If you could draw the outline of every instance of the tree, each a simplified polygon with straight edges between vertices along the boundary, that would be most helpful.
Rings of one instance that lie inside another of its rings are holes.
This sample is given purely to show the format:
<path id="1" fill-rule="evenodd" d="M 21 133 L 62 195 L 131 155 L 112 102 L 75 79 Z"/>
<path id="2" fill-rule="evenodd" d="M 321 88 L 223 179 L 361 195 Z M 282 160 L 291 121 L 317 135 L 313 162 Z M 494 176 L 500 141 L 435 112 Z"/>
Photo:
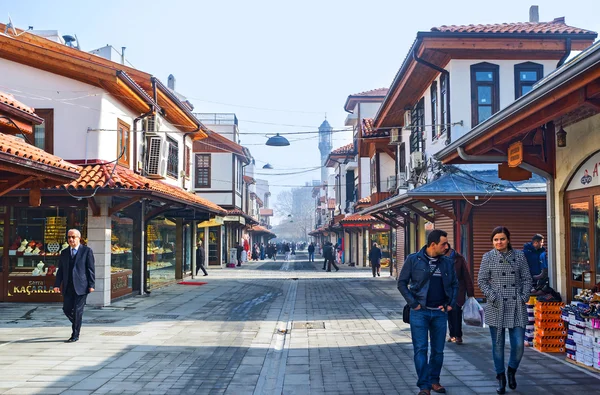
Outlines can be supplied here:
<path id="1" fill-rule="evenodd" d="M 299 241 L 308 241 L 308 231 L 313 230 L 315 209 L 315 204 L 311 192 L 311 188 L 306 188 L 300 187 L 282 191 L 278 194 L 275 208 L 283 219 L 278 228 L 280 231 L 276 232 L 279 238 L 285 238 L 284 235 Z"/>

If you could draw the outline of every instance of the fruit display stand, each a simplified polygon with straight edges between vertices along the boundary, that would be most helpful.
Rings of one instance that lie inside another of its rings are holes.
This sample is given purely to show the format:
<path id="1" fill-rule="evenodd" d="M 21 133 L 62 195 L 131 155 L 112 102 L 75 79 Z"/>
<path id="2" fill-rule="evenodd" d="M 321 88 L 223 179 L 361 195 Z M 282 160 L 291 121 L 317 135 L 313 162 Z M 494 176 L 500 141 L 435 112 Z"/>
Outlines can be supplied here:
<path id="1" fill-rule="evenodd" d="M 566 352 L 565 344 L 567 337 L 567 333 L 564 322 L 561 318 L 561 308 L 565 304 L 560 302 L 541 302 L 537 301 L 534 306 L 535 327 L 533 344 L 535 349 L 542 352 Z"/>

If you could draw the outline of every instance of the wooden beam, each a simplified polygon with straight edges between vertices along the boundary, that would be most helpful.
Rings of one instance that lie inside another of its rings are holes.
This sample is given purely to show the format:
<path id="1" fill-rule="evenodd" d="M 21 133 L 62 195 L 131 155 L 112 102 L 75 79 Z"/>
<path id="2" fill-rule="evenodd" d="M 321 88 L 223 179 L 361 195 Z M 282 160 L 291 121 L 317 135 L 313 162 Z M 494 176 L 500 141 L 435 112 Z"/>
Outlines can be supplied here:
<path id="1" fill-rule="evenodd" d="M 391 150 L 388 146 L 382 148 L 382 152 L 384 152 L 389 155 L 392 159 L 396 160 L 396 152 Z"/>
<path id="2" fill-rule="evenodd" d="M 403 227 L 403 224 L 396 220 L 395 218 L 384 215 L 386 214 L 380 213 L 374 213 L 376 214 L 371 214 L 372 216 L 394 228 Z"/>
<path id="3" fill-rule="evenodd" d="M 410 222 L 416 225 L 418 224 L 418 221 L 417 221 L 411 217 L 411 215 L 404 213 L 401 211 L 399 205 L 398 207 L 390 208 L 390 210 L 396 213 L 400 216 L 406 221 Z"/>
<path id="4" fill-rule="evenodd" d="M 0 190 L 0 196 L 2 196 L 12 191 L 29 182 L 36 179 L 36 177 L 34 176 L 30 176 L 26 177 L 20 178 L 15 178 L 11 179 L 11 182 L 7 183 L 6 187 L 4 189 Z"/>
<path id="5" fill-rule="evenodd" d="M 462 214 L 461 221 L 460 219 L 460 224 L 464 224 L 468 222 L 469 218 L 473 205 L 471 204 L 467 201 L 467 204 L 465 205 L 465 209 Z"/>
<path id="6" fill-rule="evenodd" d="M 91 210 L 94 217 L 97 217 L 101 215 L 101 209 L 94 197 L 91 197 L 86 200 L 88 200 L 88 204 Z"/>
<path id="7" fill-rule="evenodd" d="M 135 196 L 131 198 L 120 203 L 109 208 L 109 216 L 111 216 L 117 212 L 130 206 L 140 201 L 143 198 L 140 196 Z"/>
<path id="8" fill-rule="evenodd" d="M 447 217 L 455 221 L 456 221 L 456 217 L 454 213 L 451 212 L 439 205 L 426 199 L 417 199 L 422 202 L 429 207 L 433 208 L 434 210 L 438 211 Z"/>
<path id="9" fill-rule="evenodd" d="M 424 38 L 424 49 L 441 51 L 460 50 L 478 51 L 483 50 L 495 50 L 505 52 L 518 52 L 527 51 L 550 52 L 564 52 L 566 48 L 565 40 L 556 38 L 537 38 L 533 37 L 525 40 L 513 38 L 509 36 L 505 38 L 461 38 L 451 37 L 445 38 L 441 37 L 429 38 Z M 593 43 L 592 39 L 584 40 L 572 40 L 572 44 L 580 50 L 587 47 Z"/>
<path id="10" fill-rule="evenodd" d="M 583 104 L 588 107 L 594 110 L 599 111 L 600 111 L 600 99 L 591 99 L 587 98 Z"/>
<path id="11" fill-rule="evenodd" d="M 380 214 L 390 220 L 398 224 L 398 227 L 403 227 L 403 229 L 406 225 L 405 222 L 403 222 L 399 221 L 399 217 L 398 216 L 394 216 L 390 214 L 387 212 L 381 212 Z"/>
<path id="12" fill-rule="evenodd" d="M 434 217 L 415 207 L 414 206 L 414 205 L 406 203 L 405 206 L 418 215 L 430 222 L 433 223 L 435 222 Z"/>
<path id="13" fill-rule="evenodd" d="M 162 213 L 172 209 L 172 207 L 168 205 L 166 205 L 157 208 L 149 212 L 144 216 L 144 220 L 145 222 L 161 214 Z"/>

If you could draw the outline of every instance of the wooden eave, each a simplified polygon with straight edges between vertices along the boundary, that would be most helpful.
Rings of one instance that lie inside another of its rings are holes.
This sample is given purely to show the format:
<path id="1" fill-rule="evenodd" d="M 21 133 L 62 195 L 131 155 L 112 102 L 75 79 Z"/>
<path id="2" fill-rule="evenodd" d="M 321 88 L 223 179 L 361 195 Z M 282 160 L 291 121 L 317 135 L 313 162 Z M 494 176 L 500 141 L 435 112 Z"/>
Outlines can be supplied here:
<path id="1" fill-rule="evenodd" d="M 489 35 L 478 37 L 474 35 L 449 35 L 437 34 L 418 38 L 415 44 L 418 57 L 443 69 L 453 59 L 482 59 L 501 60 L 558 60 L 567 52 L 567 46 L 564 34 L 558 37 L 535 35 L 525 37 L 507 34 Z M 400 80 L 392 86 L 375 120 L 374 127 L 395 127 L 404 126 L 404 107 L 413 107 L 429 87 L 439 73 L 429 67 L 415 61 L 412 57 L 412 48 L 403 66 L 404 70 Z M 593 39 L 588 36 L 583 37 L 571 36 L 571 50 L 582 50 L 593 44 Z"/>
<path id="2" fill-rule="evenodd" d="M 469 155 L 497 155 L 501 153 L 506 153 L 506 148 L 509 143 L 521 138 L 533 130 L 564 115 L 581 107 L 589 107 L 600 110 L 600 65 L 597 65 L 574 78 L 570 81 L 526 106 L 521 108 L 513 115 L 495 124 L 475 139 L 464 144 L 463 148 Z M 442 163 L 447 164 L 464 163 L 455 151 L 442 158 Z M 553 138 L 554 133 L 548 133 L 548 137 Z"/>
<path id="3" fill-rule="evenodd" d="M 196 121 L 191 118 L 175 103 L 163 92 L 159 89 L 157 89 L 157 102 L 165 112 L 165 118 L 176 128 L 184 132 L 190 132 L 197 131 L 196 135 L 203 132 L 197 130 L 198 128 Z M 207 137 L 205 133 L 203 137 Z"/>

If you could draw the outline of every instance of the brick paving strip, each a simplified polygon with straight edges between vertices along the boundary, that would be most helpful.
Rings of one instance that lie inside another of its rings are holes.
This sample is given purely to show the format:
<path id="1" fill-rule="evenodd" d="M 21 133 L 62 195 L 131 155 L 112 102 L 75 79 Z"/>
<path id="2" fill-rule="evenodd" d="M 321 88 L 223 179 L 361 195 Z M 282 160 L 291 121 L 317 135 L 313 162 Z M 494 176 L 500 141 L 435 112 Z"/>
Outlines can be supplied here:
<path id="1" fill-rule="evenodd" d="M 342 265 L 339 273 L 324 273 L 319 262 L 308 264 L 299 255 L 281 271 L 281 263 L 253 263 L 239 269 L 209 270 L 208 284 L 198 287 L 176 285 L 154 291 L 150 297 L 135 297 L 122 300 L 107 309 L 86 309 L 80 342 L 72 344 L 63 343 L 71 331 L 59 305 L 0 304 L 0 394 L 117 394 L 122 393 L 169 394 L 408 394 L 417 392 L 409 327 L 401 321 L 403 301 L 392 278 L 372 278 L 368 268 L 350 268 Z M 466 327 L 464 345 L 447 344 L 442 379 L 450 394 L 494 394 L 495 386 L 488 330 Z M 518 376 L 519 388 L 510 394 L 533 394 L 596 393 L 600 385 L 599 376 L 527 348 Z"/>

